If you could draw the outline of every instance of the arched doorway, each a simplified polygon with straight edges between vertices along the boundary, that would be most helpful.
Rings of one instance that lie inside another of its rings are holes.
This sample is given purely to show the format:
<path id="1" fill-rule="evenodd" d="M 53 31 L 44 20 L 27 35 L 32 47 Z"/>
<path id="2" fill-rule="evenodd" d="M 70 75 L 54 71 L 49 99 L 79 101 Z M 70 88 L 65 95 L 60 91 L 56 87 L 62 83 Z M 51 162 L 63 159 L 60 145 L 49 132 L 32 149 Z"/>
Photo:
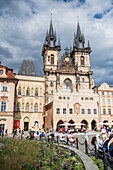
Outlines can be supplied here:
<path id="1" fill-rule="evenodd" d="M 81 125 L 81 130 L 84 126 L 84 128 L 87 128 L 88 124 L 89 123 L 85 120 L 83 120 L 80 122 L 86 125 Z"/>
<path id="2" fill-rule="evenodd" d="M 75 123 L 72 119 L 67 123 L 74 124 Z M 73 126 L 67 126 L 73 128 L 75 127 Z"/>
<path id="3" fill-rule="evenodd" d="M 65 123 L 61 120 L 60 119 L 57 123 L 57 130 L 60 130 L 61 127 L 65 127 L 64 126 L 60 126 L 58 125 Z"/>
<path id="4" fill-rule="evenodd" d="M 68 123 L 74 124 L 75 122 L 71 119 Z"/>
<path id="5" fill-rule="evenodd" d="M 96 121 L 94 120 L 92 120 L 91 125 L 92 130 L 94 130 L 96 126 Z"/>
<path id="6" fill-rule="evenodd" d="M 25 117 L 24 120 L 24 131 L 28 131 L 29 129 L 29 123 L 30 119 L 27 117 Z"/>

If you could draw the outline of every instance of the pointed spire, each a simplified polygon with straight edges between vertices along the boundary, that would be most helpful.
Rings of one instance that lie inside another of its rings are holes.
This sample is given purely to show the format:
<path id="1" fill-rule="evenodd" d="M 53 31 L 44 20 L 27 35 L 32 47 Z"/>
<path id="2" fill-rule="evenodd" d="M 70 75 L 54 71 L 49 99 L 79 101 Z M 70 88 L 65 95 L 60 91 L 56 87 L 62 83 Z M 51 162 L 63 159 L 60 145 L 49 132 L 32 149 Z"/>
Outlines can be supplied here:
<path id="1" fill-rule="evenodd" d="M 52 37 L 53 35 L 53 31 L 52 18 L 52 13 L 49 15 L 51 15 L 50 26 L 49 33 Z"/>

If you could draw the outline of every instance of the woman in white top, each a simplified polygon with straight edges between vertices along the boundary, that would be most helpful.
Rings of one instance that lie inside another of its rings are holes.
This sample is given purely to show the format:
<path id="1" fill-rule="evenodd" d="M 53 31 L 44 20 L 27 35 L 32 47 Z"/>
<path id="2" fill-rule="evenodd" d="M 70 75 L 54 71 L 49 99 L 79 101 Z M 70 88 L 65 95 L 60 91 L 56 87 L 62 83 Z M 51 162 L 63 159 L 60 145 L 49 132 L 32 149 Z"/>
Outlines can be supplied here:
<path id="1" fill-rule="evenodd" d="M 104 126 L 101 131 L 102 136 L 103 140 L 103 143 L 107 138 L 106 127 Z"/>

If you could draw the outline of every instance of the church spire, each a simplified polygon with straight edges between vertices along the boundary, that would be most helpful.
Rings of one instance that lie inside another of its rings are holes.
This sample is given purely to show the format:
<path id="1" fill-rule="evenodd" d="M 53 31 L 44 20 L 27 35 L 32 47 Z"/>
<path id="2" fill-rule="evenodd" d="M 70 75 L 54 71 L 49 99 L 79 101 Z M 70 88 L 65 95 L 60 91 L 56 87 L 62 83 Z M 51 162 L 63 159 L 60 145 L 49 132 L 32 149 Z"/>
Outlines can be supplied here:
<path id="1" fill-rule="evenodd" d="M 84 36 L 85 35 L 81 34 L 81 30 L 80 27 L 79 22 L 78 20 L 77 28 L 77 32 L 76 37 L 74 32 L 74 38 L 73 47 L 84 49 L 84 45 L 85 41 Z"/>
<path id="2" fill-rule="evenodd" d="M 49 29 L 49 33 L 48 34 L 48 30 L 46 34 L 46 39 L 48 47 L 55 47 L 56 39 L 56 30 L 55 33 L 53 29 L 52 16 L 52 12 L 51 14 L 50 25 Z"/>

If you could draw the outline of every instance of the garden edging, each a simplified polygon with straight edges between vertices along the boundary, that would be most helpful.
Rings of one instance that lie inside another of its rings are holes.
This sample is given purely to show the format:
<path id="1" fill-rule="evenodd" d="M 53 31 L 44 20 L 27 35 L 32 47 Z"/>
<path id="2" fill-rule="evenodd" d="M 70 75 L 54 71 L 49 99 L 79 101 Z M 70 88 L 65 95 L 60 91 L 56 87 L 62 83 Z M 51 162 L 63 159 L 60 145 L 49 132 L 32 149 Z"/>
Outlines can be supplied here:
<path id="1" fill-rule="evenodd" d="M 85 154 L 79 150 L 78 150 L 75 148 L 68 146 L 59 144 L 59 146 L 70 149 L 71 150 L 75 152 L 76 154 L 77 152 L 77 154 L 81 159 L 84 165 L 86 170 L 92 170 L 90 169 L 96 170 L 100 170 L 98 168 L 90 158 L 90 157 Z"/>

